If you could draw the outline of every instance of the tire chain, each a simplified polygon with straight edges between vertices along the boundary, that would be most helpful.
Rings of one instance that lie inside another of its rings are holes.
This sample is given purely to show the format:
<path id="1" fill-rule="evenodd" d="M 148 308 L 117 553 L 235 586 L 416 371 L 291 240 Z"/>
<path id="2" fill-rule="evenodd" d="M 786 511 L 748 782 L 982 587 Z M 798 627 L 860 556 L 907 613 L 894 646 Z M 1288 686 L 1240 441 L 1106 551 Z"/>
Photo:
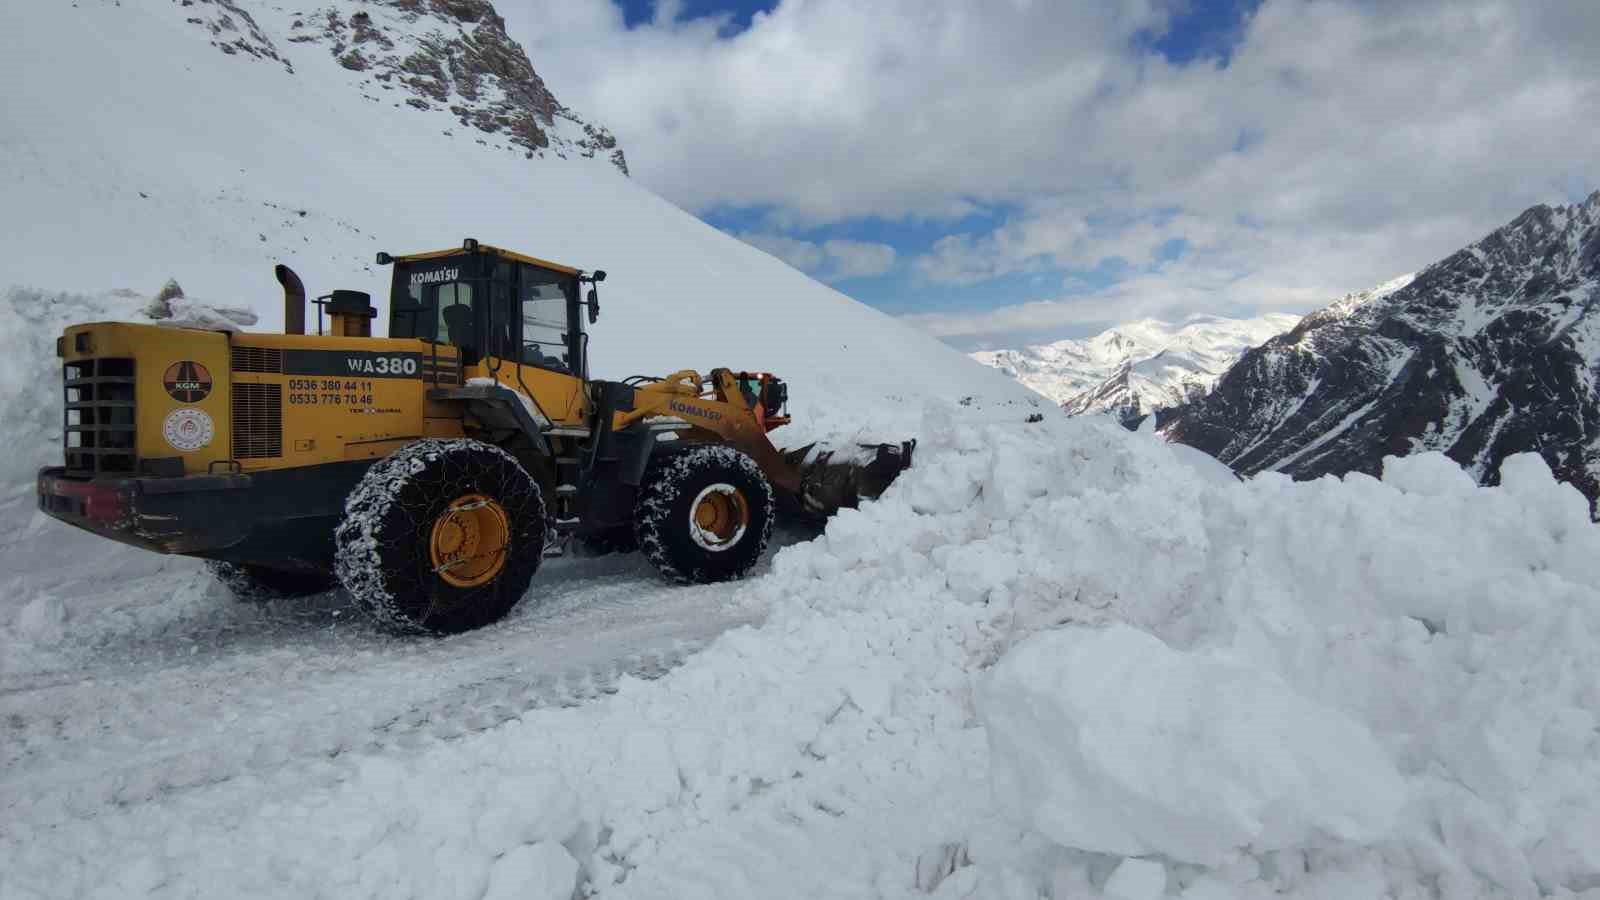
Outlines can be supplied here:
<path id="1" fill-rule="evenodd" d="M 703 445 L 674 453 L 654 465 L 645 480 L 636 505 L 636 533 L 639 537 L 639 549 L 654 567 L 669 579 L 683 584 L 696 583 L 697 571 L 681 572 L 658 536 L 668 526 L 672 502 L 681 494 L 683 482 L 695 474 L 703 463 L 742 468 L 754 476 L 757 483 L 767 487 L 764 498 L 754 498 L 765 506 L 764 526 L 757 538 L 763 551 L 769 540 L 774 514 L 774 495 L 763 472 L 751 457 L 733 448 L 721 445 Z"/>
<path id="2" fill-rule="evenodd" d="M 497 446 L 465 438 L 443 440 L 429 439 L 407 445 L 374 465 L 346 502 L 345 517 L 335 533 L 338 546 L 336 574 L 358 604 L 390 629 L 415 633 L 429 630 L 416 623 L 436 612 L 435 607 L 408 613 L 388 587 L 381 562 L 384 548 L 399 552 L 400 558 L 417 560 L 413 567 L 388 573 L 397 586 L 404 585 L 427 594 L 436 573 L 426 557 L 415 550 L 419 541 L 427 541 L 437 515 L 429 510 L 441 498 L 452 500 L 468 493 L 487 493 L 510 515 L 513 533 L 524 526 L 518 512 L 536 514 L 541 535 L 546 518 L 542 495 L 514 457 Z M 520 481 L 505 476 L 485 491 L 479 480 L 486 473 L 481 465 L 475 465 L 474 452 L 500 455 L 524 475 Z M 407 524 L 401 529 L 380 528 L 397 511 Z"/>

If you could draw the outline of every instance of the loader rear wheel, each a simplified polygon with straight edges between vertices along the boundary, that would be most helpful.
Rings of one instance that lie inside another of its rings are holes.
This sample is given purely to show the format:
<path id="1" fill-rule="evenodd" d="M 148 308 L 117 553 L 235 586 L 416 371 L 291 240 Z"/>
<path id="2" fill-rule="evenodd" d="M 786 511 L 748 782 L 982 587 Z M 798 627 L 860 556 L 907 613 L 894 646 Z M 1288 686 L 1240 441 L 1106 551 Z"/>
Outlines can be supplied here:
<path id="1" fill-rule="evenodd" d="M 641 551 L 669 579 L 682 582 L 706 583 L 730 580 L 746 574 L 758 561 L 768 542 L 773 518 L 774 493 L 764 474 L 750 456 L 723 445 L 693 447 L 658 460 L 641 489 L 636 511 L 636 532 Z"/>
<path id="2" fill-rule="evenodd" d="M 403 633 L 456 633 L 487 625 L 505 616 L 523 596 L 542 559 L 546 531 L 545 508 L 539 486 L 513 457 L 497 447 L 472 440 L 423 440 L 402 448 L 371 467 L 346 502 L 345 518 L 335 532 L 336 573 L 356 603 L 387 629 Z"/>
<path id="3" fill-rule="evenodd" d="M 310 596 L 331 590 L 339 584 L 332 574 L 281 570 L 252 565 L 208 560 L 205 567 L 237 600 L 253 604 Z"/>

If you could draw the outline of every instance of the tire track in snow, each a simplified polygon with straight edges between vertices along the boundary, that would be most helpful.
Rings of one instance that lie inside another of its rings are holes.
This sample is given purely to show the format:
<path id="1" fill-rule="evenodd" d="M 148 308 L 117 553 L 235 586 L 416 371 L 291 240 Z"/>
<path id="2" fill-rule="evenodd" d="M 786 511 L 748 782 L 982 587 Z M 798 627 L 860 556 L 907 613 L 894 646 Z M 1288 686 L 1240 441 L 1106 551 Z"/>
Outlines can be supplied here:
<path id="1" fill-rule="evenodd" d="M 725 629 L 758 621 L 763 613 L 739 601 L 740 584 L 669 587 L 639 556 L 549 560 L 521 605 L 502 624 L 445 639 L 394 638 L 361 621 L 336 593 L 261 609 L 237 605 L 189 568 L 163 569 L 124 586 L 139 604 L 156 605 L 161 590 L 179 598 L 174 618 L 151 630 L 137 630 L 138 617 L 110 615 L 114 628 L 63 649 L 49 669 L 0 680 L 0 729 L 6 749 L 0 760 L 0 817 L 37 822 L 94 816 L 105 805 L 137 805 L 247 777 L 297 784 L 287 771 L 326 770 L 319 780 L 342 778 L 350 758 L 373 753 L 407 752 L 491 729 L 540 707 L 578 705 L 614 692 L 622 677 L 655 678 L 674 668 Z M 70 576 L 93 589 L 101 583 L 80 573 Z"/>

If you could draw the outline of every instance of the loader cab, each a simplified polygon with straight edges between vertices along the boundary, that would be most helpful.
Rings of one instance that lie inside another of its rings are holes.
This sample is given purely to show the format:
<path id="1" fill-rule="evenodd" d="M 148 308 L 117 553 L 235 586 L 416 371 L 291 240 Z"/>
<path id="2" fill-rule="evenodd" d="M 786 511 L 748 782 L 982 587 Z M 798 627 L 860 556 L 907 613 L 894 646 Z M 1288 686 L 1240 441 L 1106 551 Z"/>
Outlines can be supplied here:
<path id="1" fill-rule="evenodd" d="M 462 250 L 397 257 L 380 254 L 379 262 L 393 262 L 389 331 L 391 338 L 411 338 L 458 347 L 467 366 L 489 357 L 585 379 L 587 339 L 583 326 L 580 270 L 469 241 Z"/>

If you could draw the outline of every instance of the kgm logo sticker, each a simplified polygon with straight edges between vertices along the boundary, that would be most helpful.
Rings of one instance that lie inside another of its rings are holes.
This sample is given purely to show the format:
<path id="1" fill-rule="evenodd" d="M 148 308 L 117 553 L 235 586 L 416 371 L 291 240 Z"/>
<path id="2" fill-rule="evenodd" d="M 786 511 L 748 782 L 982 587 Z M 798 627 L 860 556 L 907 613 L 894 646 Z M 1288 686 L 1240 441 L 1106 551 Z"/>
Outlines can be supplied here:
<path id="1" fill-rule="evenodd" d="M 204 365 L 194 361 L 185 360 L 174 363 L 168 367 L 163 376 L 163 385 L 173 399 L 185 403 L 196 403 L 206 398 L 212 390 L 213 382 L 211 375 Z"/>

